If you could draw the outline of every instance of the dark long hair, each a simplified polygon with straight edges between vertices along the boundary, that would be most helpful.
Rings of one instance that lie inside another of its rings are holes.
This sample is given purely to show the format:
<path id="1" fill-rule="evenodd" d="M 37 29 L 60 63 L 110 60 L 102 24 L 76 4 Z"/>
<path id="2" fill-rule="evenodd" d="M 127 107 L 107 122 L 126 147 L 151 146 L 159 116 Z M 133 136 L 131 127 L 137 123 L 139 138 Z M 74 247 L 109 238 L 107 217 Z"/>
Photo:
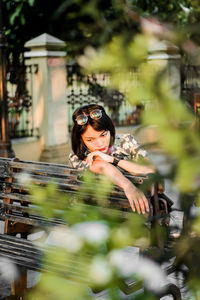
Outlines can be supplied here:
<path id="1" fill-rule="evenodd" d="M 103 107 L 99 105 L 93 104 L 89 104 L 91 105 L 86 105 L 79 108 L 75 110 L 72 117 L 74 124 L 73 128 L 72 129 L 71 139 L 72 147 L 73 152 L 78 156 L 78 158 L 82 160 L 85 159 L 85 153 L 87 149 L 82 139 L 81 135 L 86 131 L 88 124 L 91 125 L 93 129 L 97 131 L 108 130 L 110 131 L 111 138 L 110 141 L 110 146 L 112 146 L 114 142 L 115 138 L 115 128 L 112 121 L 108 115 L 106 113 Z M 77 116 L 84 113 L 88 115 L 93 109 L 100 109 L 102 112 L 102 116 L 101 118 L 97 120 L 93 119 L 88 116 L 88 121 L 86 124 L 82 125 L 78 125 L 76 121 Z"/>

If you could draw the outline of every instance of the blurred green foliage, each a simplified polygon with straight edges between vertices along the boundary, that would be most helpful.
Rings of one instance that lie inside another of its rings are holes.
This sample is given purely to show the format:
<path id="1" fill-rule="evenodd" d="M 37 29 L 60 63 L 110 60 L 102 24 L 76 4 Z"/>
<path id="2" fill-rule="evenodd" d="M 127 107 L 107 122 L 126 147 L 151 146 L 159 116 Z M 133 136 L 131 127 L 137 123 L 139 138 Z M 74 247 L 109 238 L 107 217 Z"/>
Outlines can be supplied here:
<path id="1" fill-rule="evenodd" d="M 162 21 L 178 26 L 185 38 L 189 37 L 199 42 L 199 35 L 195 24 L 199 24 L 200 16 L 198 1 L 190 0 L 180 0 L 176 1 L 172 0 L 167 1 L 153 0 L 144 0 L 140 1 L 136 0 L 69 0 L 63 0 L 53 1 L 47 5 L 45 1 L 35 0 L 2 0 L 3 23 L 9 47 L 9 52 L 16 58 L 22 50 L 25 42 L 45 32 L 55 36 L 66 41 L 68 55 L 73 58 L 83 52 L 84 48 L 88 45 L 97 48 L 108 43 L 114 36 L 119 35 L 123 36 L 124 41 L 129 41 L 133 35 L 140 31 L 141 25 L 139 21 L 141 16 L 146 17 L 150 17 L 155 16 Z M 176 26 L 173 30 L 176 30 Z"/>
<path id="2" fill-rule="evenodd" d="M 66 41 L 68 54 L 79 62 L 86 72 L 97 72 L 101 71 L 110 73 L 110 86 L 122 90 L 133 105 L 141 101 L 149 107 L 144 112 L 142 118 L 144 126 L 156 125 L 158 132 L 158 145 L 171 160 L 171 167 L 166 177 L 170 178 L 180 193 L 181 207 L 185 211 L 186 224 L 180 240 L 174 249 L 178 261 L 177 269 L 182 262 L 188 269 L 187 282 L 194 296 L 198 299 L 199 295 L 199 267 L 200 262 L 199 249 L 199 235 L 200 215 L 198 209 L 195 216 L 191 213 L 194 202 L 199 207 L 200 179 L 200 150 L 199 127 L 195 126 L 196 118 L 181 99 L 172 91 L 165 65 L 148 63 L 148 57 L 149 47 L 163 40 L 177 45 L 183 58 L 187 57 L 194 62 L 200 62 L 199 44 L 200 42 L 199 33 L 200 9 L 198 0 L 163 1 L 159 0 L 132 0 L 122 1 L 82 0 L 54 1 L 47 4 L 45 1 L 3 0 L 3 23 L 9 46 L 9 51 L 18 58 L 26 41 L 44 32 L 51 34 Z M 46 217 L 51 218 L 55 216 L 54 204 L 57 208 L 56 214 L 72 226 L 80 222 L 97 221 L 103 220 L 109 229 L 109 238 L 95 249 L 86 241 L 81 251 L 88 249 L 94 253 L 102 255 L 99 260 L 104 267 L 102 272 L 112 279 L 106 271 L 107 261 L 105 256 L 110 250 L 137 243 L 138 239 L 144 238 L 143 245 L 149 246 L 148 234 L 141 216 L 135 215 L 122 223 L 118 214 L 110 211 L 109 218 L 103 210 L 83 202 L 84 193 L 89 193 L 96 203 L 100 204 L 101 198 L 105 201 L 111 187 L 103 178 L 100 183 L 107 187 L 103 193 L 90 173 L 88 174 L 80 190 L 79 198 L 69 195 L 57 195 L 56 187 L 52 184 L 45 191 L 33 187 L 33 197 L 41 204 L 40 211 Z M 57 298 L 63 299 L 64 291 L 71 291 L 73 284 L 69 282 L 69 286 L 53 275 L 44 274 L 37 296 L 42 295 L 44 299 L 54 294 L 54 286 L 58 287 Z M 69 299 L 85 299 L 87 292 L 83 289 L 74 288 L 74 294 Z M 55 255 L 50 256 L 50 261 L 60 259 L 67 254 L 55 248 Z M 119 299 L 113 293 L 110 299 Z M 92 181 L 93 189 L 89 186 Z"/>
<path id="3" fill-rule="evenodd" d="M 142 100 L 144 104 L 148 105 L 148 109 L 143 112 L 143 124 L 147 126 L 156 125 L 158 129 L 158 133 L 159 137 L 158 142 L 159 146 L 168 154 L 176 159 L 174 179 L 176 184 L 181 192 L 192 192 L 199 190 L 199 186 L 196 182 L 200 175 L 200 145 L 199 132 L 194 127 L 192 130 L 192 125 L 195 121 L 195 117 L 172 90 L 165 71 L 166 66 L 159 63 L 149 63 L 147 60 L 148 47 L 152 41 L 152 37 L 142 33 L 136 35 L 125 48 L 122 37 L 115 37 L 106 47 L 102 48 L 98 51 L 90 48 L 86 49 L 85 54 L 79 58 L 79 63 L 86 68 L 87 72 L 98 72 L 100 71 L 109 72 L 110 76 L 110 85 L 125 92 L 130 103 L 135 104 Z M 140 70 L 137 73 L 137 78 L 133 84 L 133 72 L 129 71 L 134 67 Z"/>
<path id="4" fill-rule="evenodd" d="M 180 203 L 185 215 L 184 217 L 185 221 L 180 241 L 178 241 L 174 251 L 177 260 L 176 265 L 178 271 L 183 265 L 187 268 L 186 281 L 190 289 L 191 294 L 198 299 L 199 291 L 198 279 L 199 277 L 199 269 L 196 265 L 200 263 L 199 246 L 199 227 L 200 223 L 199 204 L 200 178 L 200 145 L 198 119 L 177 95 L 171 87 L 166 65 L 157 62 L 153 63 L 148 63 L 148 49 L 152 42 L 157 43 L 161 40 L 166 38 L 165 27 L 158 31 L 150 28 L 148 31 L 144 28 L 142 32 L 134 36 L 125 46 L 123 36 L 119 35 L 115 36 L 109 44 L 96 51 L 94 48 L 87 48 L 84 55 L 79 57 L 79 62 L 86 71 L 93 72 L 107 71 L 110 75 L 110 85 L 120 90 L 125 91 L 127 97 L 132 104 L 137 104 L 138 100 L 145 104 L 148 108 L 143 112 L 142 119 L 143 125 L 148 126 L 156 126 L 158 137 L 158 146 L 171 160 L 171 167 L 165 176 L 171 179 L 180 194 Z M 193 52 L 198 63 L 200 54 L 198 45 L 194 45 L 196 50 L 187 49 L 187 53 L 184 53 L 184 49 L 185 38 L 179 30 L 175 34 L 169 31 L 167 35 L 169 42 L 177 42 L 184 55 L 188 55 L 194 59 Z M 135 79 L 133 74 L 137 70 Z M 194 215 L 194 207 L 196 207 L 196 211 Z M 135 80 L 133 84 L 133 77 Z"/>
<path id="5" fill-rule="evenodd" d="M 33 202 L 33 212 L 51 220 L 59 218 L 64 221 L 63 225 L 52 227 L 50 226 L 42 228 L 46 231 L 47 239 L 43 246 L 46 250 L 42 261 L 48 272 L 42 272 L 38 285 L 31 292 L 26 294 L 25 299 L 33 300 L 36 299 L 74 299 L 92 299 L 93 292 L 108 288 L 108 294 L 106 299 L 122 299 L 122 294 L 119 290 L 119 280 L 123 280 L 127 278 L 123 273 L 118 265 L 121 261 L 120 256 L 120 252 L 114 252 L 132 246 L 140 247 L 143 249 L 149 246 L 150 242 L 149 228 L 145 223 L 148 221 L 143 216 L 129 212 L 123 212 L 108 206 L 107 198 L 113 187 L 105 176 L 99 177 L 89 172 L 85 172 L 80 189 L 72 196 L 71 192 L 58 192 L 56 182 L 49 183 L 46 187 L 42 187 L 32 182 L 30 184 L 31 198 Z M 135 271 L 129 274 L 129 278 L 137 279 L 137 272 Z M 148 292 L 145 299 L 154 299 Z M 135 298 L 140 300 L 140 294 Z M 143 281 L 143 276 L 138 278 Z"/>

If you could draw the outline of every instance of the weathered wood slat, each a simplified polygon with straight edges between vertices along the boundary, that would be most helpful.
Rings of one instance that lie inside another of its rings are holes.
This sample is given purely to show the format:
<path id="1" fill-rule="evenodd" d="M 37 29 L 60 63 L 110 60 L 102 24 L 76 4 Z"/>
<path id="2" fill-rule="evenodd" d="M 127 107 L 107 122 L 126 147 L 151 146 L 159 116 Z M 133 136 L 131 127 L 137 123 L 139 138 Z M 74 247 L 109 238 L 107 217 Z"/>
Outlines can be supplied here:
<path id="1" fill-rule="evenodd" d="M 51 164 L 32 162 L 28 163 L 27 161 L 22 161 L 20 162 L 10 162 L 9 165 L 10 168 L 17 168 L 25 171 L 32 172 L 40 172 L 44 174 L 67 175 L 78 174 L 79 174 L 78 170 L 75 169 L 67 165 L 61 165 Z"/>
<path id="2" fill-rule="evenodd" d="M 112 205 L 121 206 L 121 208 L 129 207 L 128 201 L 125 197 L 123 193 L 118 192 L 114 192 L 107 198 L 107 196 L 106 195 L 102 195 L 102 206 L 107 204 L 108 205 L 110 200 L 112 203 Z M 14 201 L 21 201 L 29 203 L 34 203 L 34 199 L 33 196 L 26 194 L 20 194 L 14 193 L 10 194 L 9 192 L 5 192 L 1 193 L 0 191 L 0 198 L 8 198 Z M 78 196 L 76 197 L 85 196 L 84 191 L 80 191 L 78 188 L 74 190 L 63 190 L 62 192 L 72 197 L 73 199 L 73 196 Z M 14 185 L 10 185 L 15 188 L 19 188 L 21 186 L 17 186 L 13 184 Z M 90 201 L 92 202 L 90 203 L 95 203 L 94 199 Z M 93 195 L 93 197 L 95 196 L 91 193 L 90 197 L 92 198 Z M 107 202 L 103 201 L 107 199 L 108 199 L 109 200 Z M 92 187 L 91 188 L 91 192 L 93 192 Z M 57 191 L 60 191 L 58 188 Z"/>
<path id="3" fill-rule="evenodd" d="M 6 213 L 1 216 L 2 221 L 3 220 L 7 220 L 10 221 L 14 223 L 14 222 L 23 224 L 35 226 L 35 227 L 40 228 L 48 226 L 53 226 L 63 224 L 63 221 L 54 220 L 42 218 L 38 216 L 36 216 L 34 217 L 33 215 L 25 217 L 24 217 L 20 215 L 8 214 Z M 12 224 L 11 225 L 12 227 Z"/>
<path id="4" fill-rule="evenodd" d="M 75 182 L 70 180 L 56 180 L 55 178 L 56 187 L 57 185 L 57 190 L 68 191 L 77 191 L 79 195 L 80 193 L 81 195 L 80 185 L 83 182 L 79 181 Z M 53 182 L 51 177 L 50 179 L 48 178 L 49 177 L 35 176 L 36 175 L 32 176 L 32 180 L 34 183 L 42 186 L 48 184 L 51 182 Z M 28 192 L 29 190 L 28 188 L 20 183 L 14 178 L 17 181 L 12 182 L 8 182 L 4 184 L 9 188 L 15 189 L 19 189 L 25 192 Z M 111 193 L 110 195 L 111 199 L 113 197 L 122 198 L 126 198 L 124 193 L 122 190 L 118 189 L 114 189 Z M 91 184 L 87 184 L 87 192 L 92 191 L 90 192 L 94 194 L 94 186 L 91 182 Z M 102 197 L 104 197 L 103 193 L 102 192 Z M 3 193 L 0 193 L 1 197 Z M 26 199 L 23 200 L 26 201 Z M 22 196 L 23 198 L 23 193 Z"/>
<path id="5" fill-rule="evenodd" d="M 22 160 L 18 161 L 14 161 L 11 159 L 4 158 L 0 158 L 0 170 L 5 168 L 5 166 L 10 168 L 16 168 L 20 170 L 25 170 L 29 173 L 33 172 L 37 173 L 37 172 L 48 176 L 51 174 L 57 176 L 65 176 L 69 175 L 70 176 L 75 175 L 80 176 L 80 171 L 77 170 L 68 165 L 51 163 L 42 162 L 28 161 L 24 161 Z M 141 183 L 141 180 L 146 179 L 148 177 L 142 174 L 140 175 L 133 175 L 127 174 L 125 175 L 136 180 L 136 182 Z M 1 172 L 0 174 L 7 173 L 2 171 Z M 9 171 L 12 172 L 12 170 Z"/>
<path id="6" fill-rule="evenodd" d="M 80 281 L 89 284 L 86 277 L 79 275 L 87 272 L 85 269 L 89 264 L 91 260 L 91 255 L 84 255 L 84 261 L 77 258 L 77 255 L 70 255 L 70 257 L 65 257 L 63 260 L 59 259 L 59 261 L 52 261 L 48 264 L 45 260 L 45 264 L 43 264 L 43 255 L 51 250 L 47 248 L 47 246 L 41 243 L 34 243 L 30 241 L 20 238 L 10 237 L 0 234 L 0 256 L 7 258 L 16 264 L 33 270 L 42 271 L 55 272 L 67 278 L 75 278 Z"/>
<path id="7" fill-rule="evenodd" d="M 3 192 L 1 193 L 0 191 L 0 197 L 3 198 L 8 198 L 14 200 L 12 201 L 17 201 L 30 202 L 30 203 L 34 200 L 32 200 L 30 195 L 26 195 L 17 193 L 13 193 L 11 194 L 8 192 Z"/>
<path id="8" fill-rule="evenodd" d="M 8 209 L 11 211 L 8 213 L 4 212 L 2 215 L 2 219 L 6 219 L 13 222 L 19 222 L 35 226 L 47 226 L 59 224 L 64 224 L 64 222 L 60 219 L 52 218 L 54 219 L 45 219 L 44 217 L 40 216 L 39 215 L 39 208 L 35 206 L 31 207 L 27 207 L 16 205 L 3 203 L 2 208 Z M 126 219 L 133 216 L 132 212 L 130 211 L 117 210 L 109 207 L 106 207 L 95 205 L 95 210 L 96 209 L 102 214 L 106 216 L 115 217 L 119 218 L 120 219 Z M 85 211 L 89 212 L 92 207 L 93 209 L 94 205 L 90 205 L 85 203 L 76 203 L 75 205 L 78 206 L 80 210 L 81 211 Z M 70 211 L 73 207 L 74 206 L 69 204 L 68 210 Z M 59 209 L 55 214 L 59 215 Z M 24 217 L 23 214 L 28 214 Z"/>

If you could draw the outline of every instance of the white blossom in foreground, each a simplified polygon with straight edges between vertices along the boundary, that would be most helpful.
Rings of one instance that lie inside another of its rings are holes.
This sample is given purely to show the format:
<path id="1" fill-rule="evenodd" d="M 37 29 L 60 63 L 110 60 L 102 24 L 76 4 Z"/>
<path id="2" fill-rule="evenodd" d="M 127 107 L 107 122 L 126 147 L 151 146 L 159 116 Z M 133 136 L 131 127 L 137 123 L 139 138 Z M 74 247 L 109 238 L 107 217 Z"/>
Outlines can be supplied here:
<path id="1" fill-rule="evenodd" d="M 100 256 L 95 256 L 90 266 L 89 271 L 89 276 L 92 281 L 93 282 L 98 285 L 103 285 L 108 284 L 112 276 L 112 272 L 110 267 L 108 263 L 105 258 Z"/>
<path id="2" fill-rule="evenodd" d="M 92 245 L 99 245 L 105 243 L 106 241 L 109 237 L 109 228 L 104 222 L 100 221 L 89 221 L 87 222 L 79 223 L 73 226 L 72 228 L 74 232 L 88 243 Z"/>
<path id="3" fill-rule="evenodd" d="M 12 263 L 9 259 L 2 257 L 0 257 L 0 274 L 2 277 L 3 278 L 7 280 L 14 279 L 16 279 L 18 277 L 18 273 L 17 268 L 14 263 Z"/>
<path id="4" fill-rule="evenodd" d="M 122 250 L 114 250 L 110 252 L 109 257 L 109 261 L 111 265 L 116 268 L 121 276 L 125 277 L 129 277 L 134 274 L 138 279 L 144 280 L 144 284 L 147 289 L 154 291 L 161 291 L 167 283 L 167 278 L 165 273 L 158 264 L 147 258 L 143 257 L 139 257 L 134 254 L 130 247 Z"/>
<path id="5" fill-rule="evenodd" d="M 79 236 L 72 231 L 71 229 L 64 226 L 57 226 L 53 228 L 53 229 L 50 233 L 45 242 L 48 246 L 49 245 L 66 248 L 65 249 L 68 251 L 72 253 L 74 253 L 78 252 L 81 248 L 83 243 Z"/>
<path id="6" fill-rule="evenodd" d="M 31 183 L 32 179 L 29 173 L 27 172 L 23 172 L 21 173 L 17 173 L 17 180 L 19 183 L 20 184 L 26 186 L 27 186 Z"/>

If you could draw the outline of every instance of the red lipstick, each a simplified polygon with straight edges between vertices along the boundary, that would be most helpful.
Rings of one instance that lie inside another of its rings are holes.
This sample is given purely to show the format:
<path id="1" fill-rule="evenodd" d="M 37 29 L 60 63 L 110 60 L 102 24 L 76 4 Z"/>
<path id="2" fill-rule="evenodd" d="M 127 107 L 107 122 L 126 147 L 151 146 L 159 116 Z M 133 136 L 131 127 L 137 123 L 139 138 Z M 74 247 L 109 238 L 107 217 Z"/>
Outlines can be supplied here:
<path id="1" fill-rule="evenodd" d="M 98 149 L 98 151 L 104 151 L 108 148 L 107 147 L 103 147 L 105 148 Z"/>

